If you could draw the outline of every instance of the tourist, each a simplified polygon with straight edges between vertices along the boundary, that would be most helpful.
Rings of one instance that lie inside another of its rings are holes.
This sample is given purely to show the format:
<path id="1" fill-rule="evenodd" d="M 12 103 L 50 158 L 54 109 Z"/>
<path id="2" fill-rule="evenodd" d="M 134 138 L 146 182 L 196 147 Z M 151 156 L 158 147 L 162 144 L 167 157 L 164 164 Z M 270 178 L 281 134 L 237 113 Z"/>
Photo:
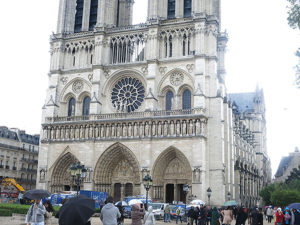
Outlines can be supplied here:
<path id="1" fill-rule="evenodd" d="M 263 225 L 264 217 L 262 210 L 262 209 L 260 206 L 258 213 L 258 223 L 256 224 L 260 225 Z"/>
<path id="2" fill-rule="evenodd" d="M 210 206 L 207 207 L 207 212 L 206 225 L 209 225 L 211 221 L 212 213 L 212 207 Z"/>
<path id="3" fill-rule="evenodd" d="M 116 207 L 118 208 L 121 215 L 117 220 L 118 224 L 119 225 L 123 225 L 124 224 L 125 214 L 125 207 L 120 205 Z"/>
<path id="4" fill-rule="evenodd" d="M 268 223 L 271 223 L 273 218 L 274 213 L 271 204 L 267 209 L 266 213 L 267 217 Z"/>
<path id="5" fill-rule="evenodd" d="M 53 224 L 51 222 L 52 215 L 54 211 L 52 205 L 50 201 L 46 201 L 44 204 L 46 210 L 45 215 L 45 225 L 49 225 Z"/>
<path id="6" fill-rule="evenodd" d="M 231 209 L 229 208 L 231 207 L 226 207 L 226 209 L 222 211 L 223 219 L 223 220 L 222 224 L 229 225 L 230 225 L 233 219 L 233 213 Z"/>
<path id="7" fill-rule="evenodd" d="M 45 206 L 41 203 L 41 199 L 36 199 L 34 203 L 35 204 L 32 204 L 28 211 L 26 216 L 25 223 L 27 223 L 27 225 L 44 225 L 44 216 L 46 212 Z"/>
<path id="8" fill-rule="evenodd" d="M 201 225 L 206 225 L 207 213 L 207 212 L 203 205 L 200 205 L 200 208 L 198 216 L 198 222 L 199 220 L 198 224 Z"/>
<path id="9" fill-rule="evenodd" d="M 182 214 L 181 216 L 182 212 L 182 208 L 180 207 L 178 207 L 176 211 L 176 225 L 178 223 L 178 219 L 180 219 L 181 224 L 182 222 Z"/>
<path id="10" fill-rule="evenodd" d="M 194 209 L 194 224 L 197 225 L 198 225 L 198 221 L 199 213 L 200 210 L 198 206 Z"/>
<path id="11" fill-rule="evenodd" d="M 294 221 L 294 225 L 300 225 L 300 210 L 295 210 L 294 213 L 294 219 L 295 217 Z"/>
<path id="12" fill-rule="evenodd" d="M 194 208 L 192 205 L 187 214 L 187 216 L 189 219 L 189 225 L 193 225 L 194 217 L 195 213 Z"/>
<path id="13" fill-rule="evenodd" d="M 155 225 L 155 218 L 153 213 L 153 209 L 151 205 L 148 209 L 148 210 L 144 216 L 144 225 Z"/>
<path id="14" fill-rule="evenodd" d="M 211 225 L 219 225 L 219 221 L 220 215 L 218 210 L 215 206 L 212 210 Z"/>
<path id="15" fill-rule="evenodd" d="M 113 203 L 113 197 L 109 196 L 107 199 L 107 203 L 102 209 L 100 213 L 100 218 L 103 224 L 104 225 L 117 225 L 117 219 L 122 216 L 121 215 L 118 209 Z"/>
<path id="16" fill-rule="evenodd" d="M 144 215 L 145 214 L 143 209 L 140 209 L 139 206 L 135 205 L 132 205 L 131 217 L 132 221 L 132 225 L 142 225 L 142 218 Z"/>
<path id="17" fill-rule="evenodd" d="M 245 225 L 246 221 L 248 217 L 247 213 L 245 211 L 242 207 L 240 207 L 237 213 L 236 220 L 236 225 Z"/>
<path id="18" fill-rule="evenodd" d="M 281 208 L 277 208 L 277 212 L 275 214 L 276 220 L 275 221 L 276 225 L 282 225 L 283 224 L 284 214 L 282 212 Z"/>
<path id="19" fill-rule="evenodd" d="M 250 221 L 249 219 L 249 224 L 254 225 L 258 225 L 259 221 L 259 213 L 256 207 L 253 207 L 250 213 L 249 217 Z"/>
<path id="20" fill-rule="evenodd" d="M 170 216 L 171 212 L 169 204 L 168 203 L 165 207 L 164 211 L 165 217 L 165 223 L 170 222 L 171 224 L 171 221 Z"/>
<path id="21" fill-rule="evenodd" d="M 284 223 L 287 225 L 289 225 L 291 221 L 291 216 L 290 211 L 288 207 L 285 208 L 284 219 Z"/>

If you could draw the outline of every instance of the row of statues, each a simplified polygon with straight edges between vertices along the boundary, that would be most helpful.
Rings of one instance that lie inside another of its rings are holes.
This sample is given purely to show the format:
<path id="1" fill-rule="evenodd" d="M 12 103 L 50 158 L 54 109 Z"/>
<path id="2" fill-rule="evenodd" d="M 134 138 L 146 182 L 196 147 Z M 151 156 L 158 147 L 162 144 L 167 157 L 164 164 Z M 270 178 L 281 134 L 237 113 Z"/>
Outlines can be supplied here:
<path id="1" fill-rule="evenodd" d="M 57 140 L 80 139 L 85 139 L 104 138 L 104 139 L 115 138 L 154 137 L 182 136 L 193 136 L 206 135 L 206 125 L 207 121 L 203 118 L 199 119 L 195 119 L 187 121 L 185 120 L 177 120 L 163 121 L 153 122 L 147 121 L 143 122 L 127 123 L 116 123 L 96 124 L 92 124 L 68 126 L 43 126 L 43 140 Z"/>

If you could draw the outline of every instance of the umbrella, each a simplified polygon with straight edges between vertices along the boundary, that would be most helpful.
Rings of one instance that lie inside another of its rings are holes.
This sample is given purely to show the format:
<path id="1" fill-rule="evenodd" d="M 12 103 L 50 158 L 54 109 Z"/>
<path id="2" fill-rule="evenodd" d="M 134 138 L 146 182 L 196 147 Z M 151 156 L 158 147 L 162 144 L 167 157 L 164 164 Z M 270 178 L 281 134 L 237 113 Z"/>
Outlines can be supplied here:
<path id="1" fill-rule="evenodd" d="M 288 208 L 297 209 L 295 210 L 300 210 L 300 203 L 293 203 L 289 205 Z"/>
<path id="2" fill-rule="evenodd" d="M 143 202 L 139 199 L 133 199 L 129 201 L 128 204 L 129 206 L 139 204 L 143 204 Z"/>
<path id="3" fill-rule="evenodd" d="M 66 203 L 60 208 L 59 213 L 59 224 L 62 225 L 85 225 L 92 215 L 94 214 L 95 210 L 95 201 L 83 195 L 82 195 L 72 198 L 68 199 Z"/>
<path id="4" fill-rule="evenodd" d="M 39 189 L 36 189 L 32 190 L 26 191 L 23 197 L 26 198 L 35 200 L 36 199 L 41 199 L 46 197 L 50 197 L 51 195 L 51 193 L 45 190 Z"/>
<path id="5" fill-rule="evenodd" d="M 205 205 L 205 202 L 199 199 L 196 199 L 192 201 L 189 203 L 192 205 Z"/>
<path id="6" fill-rule="evenodd" d="M 224 203 L 224 206 L 236 206 L 239 204 L 234 200 L 230 200 L 232 201 L 228 201 Z"/>
<path id="7" fill-rule="evenodd" d="M 117 201 L 119 202 L 115 203 L 115 206 L 128 206 L 128 204 L 124 201 Z"/>

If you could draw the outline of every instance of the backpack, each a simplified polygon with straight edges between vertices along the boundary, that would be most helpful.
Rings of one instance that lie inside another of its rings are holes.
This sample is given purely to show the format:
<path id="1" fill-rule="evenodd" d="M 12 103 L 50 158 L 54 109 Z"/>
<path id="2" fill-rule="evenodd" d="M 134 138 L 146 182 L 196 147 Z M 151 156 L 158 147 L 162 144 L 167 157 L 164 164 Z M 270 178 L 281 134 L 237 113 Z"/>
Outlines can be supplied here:
<path id="1" fill-rule="evenodd" d="M 285 216 L 285 220 L 290 220 L 291 217 L 289 213 L 286 213 Z"/>

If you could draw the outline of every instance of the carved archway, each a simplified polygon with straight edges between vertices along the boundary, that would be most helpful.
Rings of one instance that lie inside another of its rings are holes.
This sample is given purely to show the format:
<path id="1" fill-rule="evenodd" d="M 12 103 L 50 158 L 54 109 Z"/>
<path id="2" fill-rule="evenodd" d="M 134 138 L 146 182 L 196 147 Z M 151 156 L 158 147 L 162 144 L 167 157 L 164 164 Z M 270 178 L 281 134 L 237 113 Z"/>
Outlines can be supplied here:
<path id="1" fill-rule="evenodd" d="M 170 147 L 161 153 L 154 163 L 152 175 L 153 175 L 153 183 L 152 198 L 156 200 L 167 202 L 178 201 L 185 201 L 185 197 L 183 194 L 183 184 L 192 184 L 192 170 L 189 161 L 181 151 L 173 147 Z"/>
<path id="2" fill-rule="evenodd" d="M 134 196 L 140 194 L 140 167 L 137 159 L 133 152 L 127 147 L 120 143 L 116 143 L 107 149 L 100 157 L 96 165 L 94 175 L 95 189 L 98 191 L 102 191 L 114 196 L 116 201 L 124 198 L 127 193 L 133 193 Z M 119 194 L 114 190 L 117 185 Z M 128 187 L 132 187 L 132 190 L 128 190 Z"/>
<path id="3" fill-rule="evenodd" d="M 72 178 L 70 172 L 70 168 L 72 164 L 76 163 L 80 162 L 79 161 L 74 155 L 69 152 L 68 152 L 58 159 L 58 160 L 55 164 L 52 171 L 51 182 L 51 191 L 52 193 L 62 191 L 66 191 L 72 189 Z"/>

